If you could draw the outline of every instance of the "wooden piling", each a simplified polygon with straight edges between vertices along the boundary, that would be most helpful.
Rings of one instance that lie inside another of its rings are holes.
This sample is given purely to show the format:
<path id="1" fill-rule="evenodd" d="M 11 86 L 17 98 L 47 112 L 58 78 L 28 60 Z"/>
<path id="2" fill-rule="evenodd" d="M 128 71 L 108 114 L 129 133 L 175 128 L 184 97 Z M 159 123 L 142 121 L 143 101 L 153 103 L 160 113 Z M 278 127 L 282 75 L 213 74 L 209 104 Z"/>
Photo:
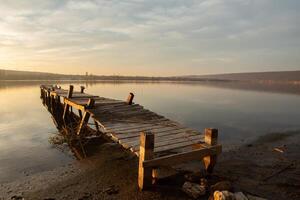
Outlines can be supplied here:
<path id="1" fill-rule="evenodd" d="M 69 88 L 68 94 L 67 98 L 72 98 L 74 86 L 72 85 L 70 85 Z"/>
<path id="2" fill-rule="evenodd" d="M 84 93 L 85 87 L 83 86 L 79 87 L 81 88 L 81 93 Z"/>
<path id="3" fill-rule="evenodd" d="M 132 93 L 130 93 L 127 99 L 127 103 L 128 105 L 132 105 L 134 97 L 134 94 Z"/>
<path id="4" fill-rule="evenodd" d="M 139 190 L 143 190 L 151 186 L 152 184 L 152 167 L 144 167 L 143 164 L 144 161 L 153 159 L 154 145 L 154 134 L 149 132 L 142 132 L 140 136 L 140 142 L 139 161 L 138 181 Z"/>
<path id="5" fill-rule="evenodd" d="M 205 143 L 210 146 L 217 145 L 218 135 L 218 129 L 208 128 L 206 128 L 205 131 Z M 212 156 L 207 156 L 203 158 L 204 164 L 207 171 L 207 172 L 212 173 L 217 160 L 217 155 L 210 155 Z"/>

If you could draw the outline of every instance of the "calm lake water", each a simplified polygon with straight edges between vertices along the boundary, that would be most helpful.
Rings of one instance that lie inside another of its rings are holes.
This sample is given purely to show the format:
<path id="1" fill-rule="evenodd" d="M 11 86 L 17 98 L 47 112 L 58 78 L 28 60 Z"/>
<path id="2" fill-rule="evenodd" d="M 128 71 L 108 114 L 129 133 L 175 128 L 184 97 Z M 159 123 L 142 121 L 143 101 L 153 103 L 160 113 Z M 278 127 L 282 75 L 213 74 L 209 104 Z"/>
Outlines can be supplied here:
<path id="1" fill-rule="evenodd" d="M 220 141 L 226 147 L 242 144 L 254 139 L 263 134 L 293 130 L 300 130 L 300 95 L 291 93 L 282 93 L 272 89 L 270 93 L 264 89 L 243 89 L 224 83 L 214 84 L 202 83 L 99 83 L 85 84 L 87 93 L 119 99 L 126 99 L 129 92 L 133 92 L 136 96 L 134 101 L 149 109 L 185 125 L 202 131 L 205 127 L 215 127 L 219 129 Z M 73 161 L 74 159 L 71 155 L 54 148 L 48 142 L 49 137 L 57 132 L 49 113 L 42 105 L 40 98 L 39 82 L 0 82 L 0 179 L 0 183 L 14 180 L 38 172 L 49 170 Z M 79 86 L 84 83 L 74 83 L 75 88 L 79 90 Z M 61 87 L 69 87 L 64 82 Z"/>

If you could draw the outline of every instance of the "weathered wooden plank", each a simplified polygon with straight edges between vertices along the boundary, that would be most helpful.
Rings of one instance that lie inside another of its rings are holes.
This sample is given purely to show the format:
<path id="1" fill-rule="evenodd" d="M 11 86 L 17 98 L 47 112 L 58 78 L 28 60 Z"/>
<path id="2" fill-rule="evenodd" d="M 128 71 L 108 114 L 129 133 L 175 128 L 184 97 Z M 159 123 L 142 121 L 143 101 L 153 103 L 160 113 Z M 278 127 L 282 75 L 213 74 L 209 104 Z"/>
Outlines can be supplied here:
<path id="1" fill-rule="evenodd" d="M 167 139 L 171 136 L 177 137 L 175 136 L 177 135 L 199 135 L 197 134 L 201 135 L 198 132 L 194 131 L 185 131 L 185 129 L 177 129 L 175 130 L 167 131 L 156 133 L 156 138 L 160 139 L 160 138 L 168 140 Z M 120 141 L 126 143 L 135 142 L 138 140 L 134 137 L 130 137 L 130 138 L 119 139 Z M 164 133 L 162 134 L 159 133 Z"/>
<path id="2" fill-rule="evenodd" d="M 142 110 L 143 108 L 142 106 L 138 105 L 125 105 L 123 106 L 117 106 L 117 107 L 115 106 L 110 108 L 102 109 L 101 108 L 100 113 L 104 112 L 115 113 L 122 112 L 131 111 L 135 111 Z"/>
<path id="3" fill-rule="evenodd" d="M 191 135 L 191 134 L 182 133 L 178 133 L 178 134 L 173 135 L 156 136 L 156 140 L 155 147 L 163 146 L 168 145 L 173 143 L 177 143 L 189 141 L 196 141 L 196 142 L 200 141 L 204 141 L 204 137 L 203 135 L 195 134 Z M 139 144 L 137 140 L 130 140 L 132 141 L 124 142 L 123 140 L 123 142 L 128 144 L 135 148 L 135 147 L 139 146 Z"/>
<path id="4" fill-rule="evenodd" d="M 196 143 L 203 142 L 203 137 L 199 136 L 194 136 L 184 137 L 173 139 L 168 140 L 164 141 L 156 141 L 155 146 L 156 152 L 161 150 L 159 148 L 165 147 L 167 148 L 171 147 L 170 149 L 178 148 L 177 145 L 184 143 L 184 146 L 189 145 L 198 144 Z M 131 147 L 133 151 L 137 151 L 139 148 L 139 144 Z"/>
<path id="5" fill-rule="evenodd" d="M 163 125 L 174 124 L 169 119 L 163 118 L 161 119 L 156 119 L 145 121 L 137 120 L 139 121 L 133 120 L 129 120 L 131 119 L 125 120 L 115 120 L 105 121 L 101 120 L 101 123 L 98 121 L 100 123 L 102 127 L 105 127 L 109 129 L 117 128 L 130 127 L 134 127 L 138 125 L 146 125 L 144 126 L 153 125 L 160 125 L 165 126 Z"/>
<path id="6" fill-rule="evenodd" d="M 180 129 L 180 127 L 173 126 L 169 126 L 153 125 L 155 126 L 143 127 L 142 127 L 130 130 L 117 130 L 111 129 L 111 131 L 110 132 L 115 134 L 116 135 L 121 138 L 129 136 L 134 136 L 138 135 L 138 132 L 145 131 L 147 130 L 153 132 L 153 134 L 158 134 L 156 133 L 161 132 L 175 130 Z M 126 135 L 128 136 L 125 136 Z"/>
<path id="7" fill-rule="evenodd" d="M 169 135 L 174 133 L 174 131 L 182 132 L 185 131 L 191 131 L 191 130 L 184 127 L 164 127 L 166 128 L 151 129 L 147 129 L 145 130 L 152 131 L 153 131 L 153 134 L 158 135 Z M 128 132 L 129 133 L 123 132 L 116 133 L 114 132 L 109 132 L 116 136 L 120 139 L 123 139 L 137 137 L 138 135 L 138 131 L 140 130 L 134 130 L 136 131 Z"/>
<path id="8" fill-rule="evenodd" d="M 141 131 L 141 129 L 145 129 L 143 130 L 149 129 L 147 130 L 158 129 L 168 127 L 177 127 L 173 125 L 163 125 L 157 124 L 159 125 L 153 124 L 137 124 L 137 125 L 129 127 L 128 126 L 126 127 L 118 127 L 120 128 L 113 127 L 109 127 L 107 126 L 108 129 L 118 134 L 120 134 L 123 132 L 129 133 L 132 132 Z"/>
<path id="9" fill-rule="evenodd" d="M 129 141 L 134 141 L 138 140 L 138 137 L 137 136 L 133 137 L 128 137 L 128 135 L 123 136 L 115 135 L 111 133 L 105 133 L 110 136 L 120 143 L 124 143 L 124 140 Z M 168 130 L 156 131 L 158 132 L 154 133 L 156 137 L 165 136 L 174 134 L 182 132 L 187 129 L 178 129 L 174 130 L 171 130 L 173 131 Z"/>
<path id="10" fill-rule="evenodd" d="M 220 154 L 222 150 L 222 146 L 220 145 L 215 145 L 213 146 L 212 146 L 187 152 L 176 154 L 170 155 L 143 161 L 143 166 L 146 167 L 151 167 L 168 166 L 172 165 L 186 162 L 192 160 L 200 160 L 206 156 L 212 155 L 216 155 Z"/>
<path id="11" fill-rule="evenodd" d="M 64 102 L 64 103 L 77 109 L 83 111 L 85 110 L 85 106 L 83 105 L 78 104 L 69 99 L 66 99 L 65 97 Z"/>

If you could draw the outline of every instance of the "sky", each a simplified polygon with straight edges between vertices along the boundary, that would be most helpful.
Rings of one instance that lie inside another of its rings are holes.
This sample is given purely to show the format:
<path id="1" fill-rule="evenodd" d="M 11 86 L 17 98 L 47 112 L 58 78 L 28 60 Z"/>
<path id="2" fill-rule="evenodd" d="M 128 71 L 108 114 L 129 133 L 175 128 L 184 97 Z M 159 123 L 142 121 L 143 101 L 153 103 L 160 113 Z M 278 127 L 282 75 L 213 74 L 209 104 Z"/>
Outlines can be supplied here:
<path id="1" fill-rule="evenodd" d="M 114 75 L 139 75 L 156 76 L 208 74 L 239 72 L 300 70 L 300 0 L 294 0 L 83 0 L 0 0 L 0 68 L 5 69 L 24 70 L 76 74 L 84 74 L 88 72 L 93 74 Z"/>

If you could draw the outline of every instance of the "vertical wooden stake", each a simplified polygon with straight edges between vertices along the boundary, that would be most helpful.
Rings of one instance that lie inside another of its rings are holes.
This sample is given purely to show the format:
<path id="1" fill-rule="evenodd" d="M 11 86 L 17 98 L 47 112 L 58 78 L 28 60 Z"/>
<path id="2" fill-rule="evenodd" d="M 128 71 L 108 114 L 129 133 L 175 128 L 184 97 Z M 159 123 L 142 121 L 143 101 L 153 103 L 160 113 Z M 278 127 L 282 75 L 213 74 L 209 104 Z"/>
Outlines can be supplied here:
<path id="1" fill-rule="evenodd" d="M 206 128 L 205 131 L 205 143 L 210 146 L 215 145 L 217 144 L 218 136 L 218 129 Z M 208 156 L 203 158 L 204 164 L 207 171 L 207 172 L 212 173 L 217 160 L 217 156 L 215 155 L 211 156 Z"/>
<path id="2" fill-rule="evenodd" d="M 83 86 L 79 87 L 81 88 L 81 93 L 84 93 L 85 87 Z"/>
<path id="3" fill-rule="evenodd" d="M 51 105 L 50 107 L 51 101 L 50 91 L 48 89 L 47 94 L 47 106 L 49 111 L 51 111 Z"/>
<path id="4" fill-rule="evenodd" d="M 154 134 L 149 132 L 142 132 L 140 136 L 140 142 L 139 161 L 138 181 L 139 190 L 147 189 L 146 188 L 151 186 L 152 184 L 152 168 L 145 168 L 143 167 L 143 163 L 146 159 L 147 160 L 153 159 L 154 145 Z"/>
<path id="5" fill-rule="evenodd" d="M 95 126 L 96 128 L 97 134 L 100 134 L 101 133 L 98 122 L 94 119 Z"/>
<path id="6" fill-rule="evenodd" d="M 74 86 L 72 85 L 70 85 L 69 88 L 68 94 L 67 98 L 72 98 Z"/>
<path id="7" fill-rule="evenodd" d="M 85 111 L 79 126 L 77 133 L 77 135 L 80 135 L 83 131 L 84 128 L 88 122 L 90 117 L 90 113 L 86 111 Z M 88 109 L 94 108 L 93 107 L 95 103 L 95 100 L 93 99 L 89 99 L 87 106 Z"/>
<path id="8" fill-rule="evenodd" d="M 81 120 L 83 116 L 82 115 L 82 111 L 80 110 L 78 110 L 79 116 Z"/>
<path id="9" fill-rule="evenodd" d="M 134 97 L 134 94 L 132 93 L 130 93 L 127 99 L 127 103 L 128 105 L 132 105 Z"/>
<path id="10" fill-rule="evenodd" d="M 62 120 L 65 126 L 68 124 L 65 122 L 67 122 L 66 118 L 69 111 L 69 105 L 66 103 L 65 102 L 64 109 L 62 117 Z"/>

